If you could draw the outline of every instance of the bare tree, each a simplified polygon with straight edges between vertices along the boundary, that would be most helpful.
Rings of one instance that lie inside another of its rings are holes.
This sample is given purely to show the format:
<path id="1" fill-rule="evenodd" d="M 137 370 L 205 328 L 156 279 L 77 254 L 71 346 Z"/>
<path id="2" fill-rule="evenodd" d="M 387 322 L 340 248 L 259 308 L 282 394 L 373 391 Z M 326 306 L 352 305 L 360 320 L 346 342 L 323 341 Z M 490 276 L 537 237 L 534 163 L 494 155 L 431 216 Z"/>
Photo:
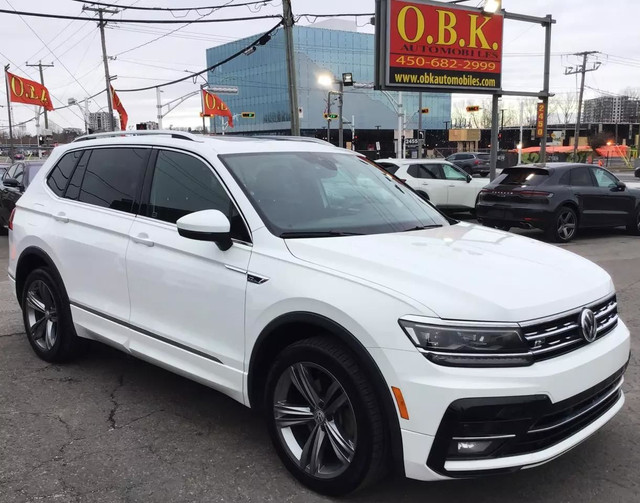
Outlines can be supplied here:
<path id="1" fill-rule="evenodd" d="M 629 98 L 636 99 L 636 100 L 640 99 L 640 88 L 638 87 L 627 87 L 621 91 L 621 95 L 631 97 Z"/>
<path id="2" fill-rule="evenodd" d="M 556 117 L 559 124 L 567 125 L 571 122 L 575 122 L 578 106 L 578 99 L 575 93 L 563 93 L 563 94 L 552 97 L 552 104 L 553 102 Z"/>

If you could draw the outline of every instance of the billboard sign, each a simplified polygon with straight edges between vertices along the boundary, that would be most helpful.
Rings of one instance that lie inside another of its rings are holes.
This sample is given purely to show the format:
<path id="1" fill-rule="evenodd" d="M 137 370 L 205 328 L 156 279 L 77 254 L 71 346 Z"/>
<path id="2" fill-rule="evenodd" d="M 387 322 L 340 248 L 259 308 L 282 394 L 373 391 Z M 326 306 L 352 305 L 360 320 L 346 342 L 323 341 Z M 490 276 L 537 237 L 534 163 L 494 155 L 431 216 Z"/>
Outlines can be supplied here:
<path id="1" fill-rule="evenodd" d="M 499 13 L 490 15 L 484 14 L 481 9 L 455 6 L 450 4 L 425 0 L 376 0 L 376 89 L 457 92 L 482 92 L 491 93 L 501 89 L 503 28 L 503 15 Z"/>
<path id="2" fill-rule="evenodd" d="M 536 122 L 536 132 L 535 136 L 539 138 L 543 136 L 544 134 L 545 107 L 544 103 L 537 103 Z"/>

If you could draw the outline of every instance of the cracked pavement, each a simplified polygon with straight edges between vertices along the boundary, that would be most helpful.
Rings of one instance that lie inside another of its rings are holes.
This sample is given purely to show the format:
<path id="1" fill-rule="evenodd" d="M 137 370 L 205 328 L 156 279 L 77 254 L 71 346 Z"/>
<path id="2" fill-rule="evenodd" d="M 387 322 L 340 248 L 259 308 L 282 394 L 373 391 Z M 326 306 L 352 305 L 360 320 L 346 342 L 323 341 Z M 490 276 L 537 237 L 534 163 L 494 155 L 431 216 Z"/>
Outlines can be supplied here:
<path id="1" fill-rule="evenodd" d="M 215 391 L 100 344 L 94 344 L 87 355 L 72 363 L 57 366 L 37 359 L 24 336 L 21 314 L 4 273 L 0 278 L 0 502 L 206 502 L 311 502 L 332 501 L 307 490 L 288 475 L 273 451 L 262 421 L 250 410 Z M 640 502 L 640 369 L 638 364 L 640 320 L 640 239 L 609 231 L 592 232 L 563 247 L 591 259 L 603 266 L 613 277 L 616 284 L 621 316 L 632 331 L 632 357 L 624 385 L 627 401 L 622 411 L 597 434 L 554 462 L 514 474 L 480 479 L 432 483 L 423 483 L 402 479 L 390 479 L 345 500 L 357 502 L 514 502 Z M 7 237 L 0 237 L 0 264 L 4 269 L 7 259 Z M 537 232 L 520 232 L 538 238 Z"/>

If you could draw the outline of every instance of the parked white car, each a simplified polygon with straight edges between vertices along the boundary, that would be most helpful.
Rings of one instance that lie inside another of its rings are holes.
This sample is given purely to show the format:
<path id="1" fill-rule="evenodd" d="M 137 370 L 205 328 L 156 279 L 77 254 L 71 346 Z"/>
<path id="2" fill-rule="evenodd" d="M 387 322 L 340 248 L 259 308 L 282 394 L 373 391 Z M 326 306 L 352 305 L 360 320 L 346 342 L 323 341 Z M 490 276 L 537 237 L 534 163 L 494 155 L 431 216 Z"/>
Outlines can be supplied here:
<path id="1" fill-rule="evenodd" d="M 169 131 L 136 131 L 84 137 L 55 150 L 19 200 L 9 222 L 9 276 L 22 309 L 27 339 L 39 358 L 58 363 L 80 354 L 90 338 L 208 385 L 263 413 L 276 451 L 292 474 L 313 490 L 332 495 L 344 494 L 379 479 L 388 467 L 417 480 L 437 480 L 509 472 L 547 462 L 581 443 L 611 419 L 625 403 L 621 386 L 630 351 L 630 331 L 618 317 L 615 291 L 610 276 L 596 265 L 565 250 L 502 231 L 463 222 L 453 223 L 390 175 L 349 151 L 309 141 L 222 136 L 210 138 Z M 54 414 L 55 401 L 45 407 Z"/>
<path id="2" fill-rule="evenodd" d="M 478 194 L 490 181 L 486 178 L 474 178 L 456 165 L 443 159 L 389 159 L 376 160 L 384 169 L 401 179 L 420 194 L 427 198 L 430 202 L 443 211 L 456 212 L 474 211 Z"/>

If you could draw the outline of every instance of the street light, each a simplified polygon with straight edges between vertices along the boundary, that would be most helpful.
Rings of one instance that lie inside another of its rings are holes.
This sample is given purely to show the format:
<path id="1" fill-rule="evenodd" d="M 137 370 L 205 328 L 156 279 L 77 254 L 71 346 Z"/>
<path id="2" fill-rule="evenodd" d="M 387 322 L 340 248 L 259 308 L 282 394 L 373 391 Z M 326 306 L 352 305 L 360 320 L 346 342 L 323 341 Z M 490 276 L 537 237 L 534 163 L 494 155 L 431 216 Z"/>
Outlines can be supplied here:
<path id="1" fill-rule="evenodd" d="M 343 133 L 343 100 L 344 86 L 353 86 L 354 84 L 352 73 L 342 73 L 342 79 L 335 78 L 332 74 L 325 73 L 318 76 L 318 84 L 323 87 L 330 87 L 334 84 L 339 84 L 339 91 L 334 91 L 330 90 L 328 94 L 327 107 L 327 113 L 330 113 L 331 98 L 331 94 L 338 94 L 338 107 L 339 133 L 338 146 L 342 148 L 344 146 Z M 327 131 L 328 135 L 327 140 L 330 141 L 330 117 L 327 120 Z"/>
<path id="2" fill-rule="evenodd" d="M 483 12 L 488 13 L 495 13 L 501 9 L 501 0 L 485 0 L 484 4 L 482 8 Z"/>

